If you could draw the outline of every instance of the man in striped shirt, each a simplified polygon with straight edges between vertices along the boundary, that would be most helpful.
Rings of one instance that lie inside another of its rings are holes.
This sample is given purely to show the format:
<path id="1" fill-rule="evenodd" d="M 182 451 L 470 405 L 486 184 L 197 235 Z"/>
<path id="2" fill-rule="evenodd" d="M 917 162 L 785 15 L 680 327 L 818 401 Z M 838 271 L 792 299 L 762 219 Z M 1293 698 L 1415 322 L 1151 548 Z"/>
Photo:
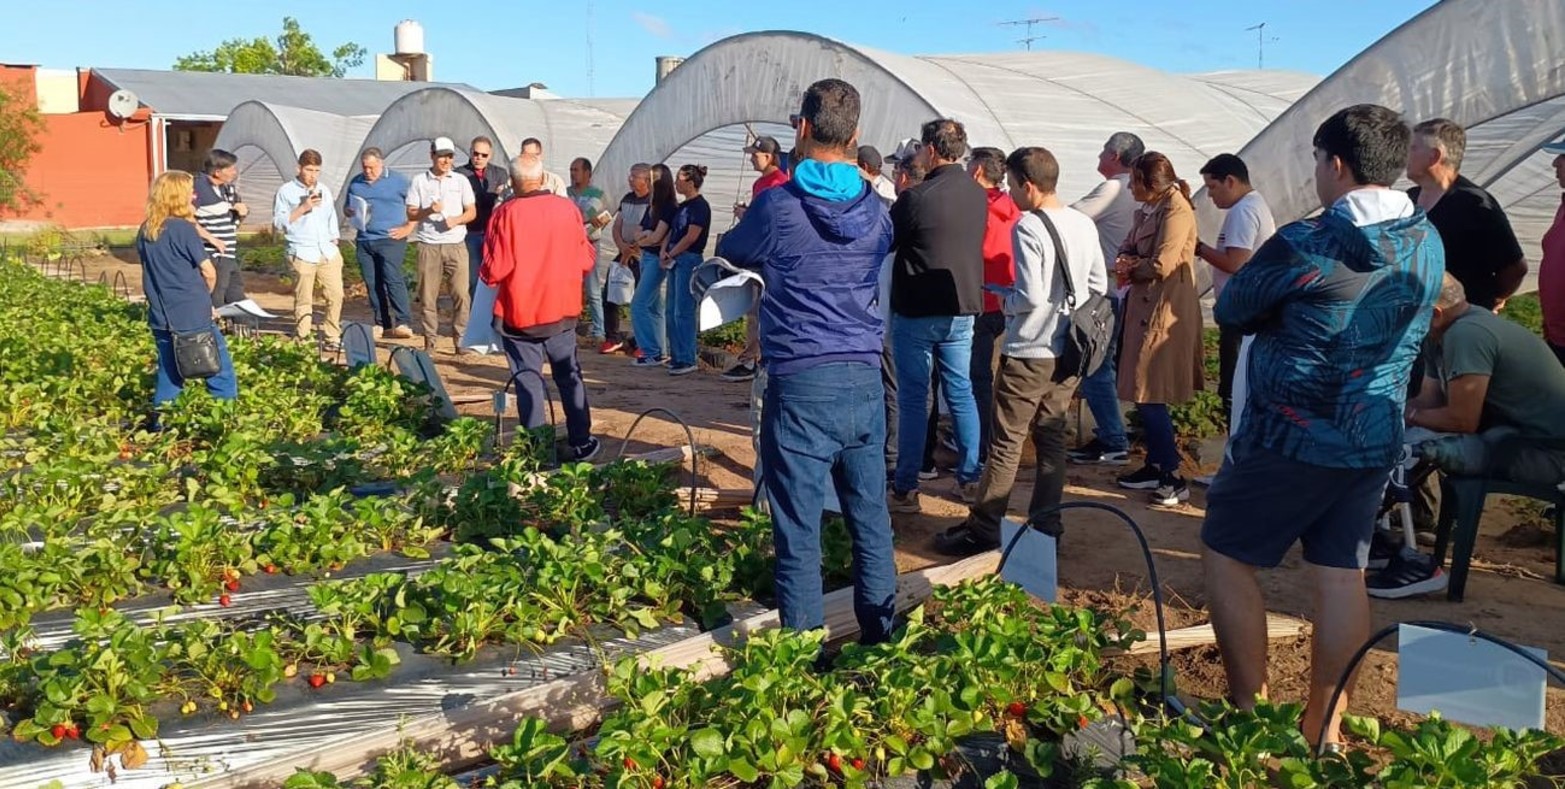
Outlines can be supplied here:
<path id="1" fill-rule="evenodd" d="M 238 224 L 248 213 L 247 207 L 239 198 L 235 182 L 237 178 L 237 159 L 233 154 L 221 149 L 212 149 L 203 163 L 203 173 L 194 179 L 194 198 L 195 216 L 204 245 L 217 273 L 217 281 L 212 293 L 213 307 L 220 307 L 246 298 L 237 260 L 237 238 Z"/>

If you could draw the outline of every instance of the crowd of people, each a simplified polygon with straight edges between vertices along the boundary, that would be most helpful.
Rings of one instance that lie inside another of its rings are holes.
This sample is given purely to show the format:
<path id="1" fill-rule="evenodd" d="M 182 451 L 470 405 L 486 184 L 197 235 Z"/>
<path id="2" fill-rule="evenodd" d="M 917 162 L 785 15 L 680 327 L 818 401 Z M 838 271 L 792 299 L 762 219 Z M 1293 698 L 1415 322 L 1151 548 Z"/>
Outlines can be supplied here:
<path id="1" fill-rule="evenodd" d="M 959 557 L 997 548 L 1026 440 L 1038 453 L 1023 525 L 1062 539 L 1061 503 L 1068 463 L 1124 467 L 1116 483 L 1167 506 L 1189 499 L 1191 481 L 1209 484 L 1202 534 L 1208 600 L 1234 702 L 1247 707 L 1266 692 L 1265 607 L 1257 577 L 1299 543 L 1313 574 L 1315 632 L 1305 734 L 1335 743 L 1342 702 L 1328 710 L 1329 692 L 1369 630 L 1368 593 L 1390 598 L 1440 589 L 1440 570 L 1418 562 L 1414 544 L 1366 578 L 1391 470 L 1411 455 L 1445 471 L 1559 485 L 1565 471 L 1565 203 L 1543 243 L 1544 339 L 1498 317 L 1528 268 L 1500 205 L 1460 173 L 1466 135 L 1449 119 L 1409 125 L 1393 110 L 1373 105 L 1349 106 L 1321 122 L 1311 145 L 1320 215 L 1278 227 L 1244 160 L 1225 152 L 1199 169 L 1207 197 L 1226 214 L 1215 238 L 1201 239 L 1189 183 L 1131 130 L 1109 133 L 1095 166 L 1103 181 L 1074 203 L 1057 193 L 1063 163 L 1047 147 L 973 148 L 959 119 L 933 118 L 889 156 L 859 142 L 860 93 L 849 83 L 830 78 L 810 85 L 793 117 L 793 149 L 762 136 L 745 148 L 758 179 L 714 253 L 765 282 L 748 324 L 747 345 L 724 380 L 765 379 L 758 457 L 774 526 L 778 601 L 784 626 L 806 629 L 823 625 L 820 527 L 830 500 L 852 531 L 856 611 L 866 643 L 889 637 L 894 610 L 893 514 L 920 512 L 920 486 L 930 480 L 938 399 L 950 416 L 955 496 L 970 505 L 968 518 L 937 536 L 936 550 Z M 594 185 L 591 161 L 572 161 L 569 182 L 544 170 L 541 142 L 530 138 L 506 168 L 492 163 L 492 140 L 472 139 L 462 168 L 452 139 L 431 141 L 431 167 L 411 180 L 385 167 L 381 151 L 367 149 L 344 197 L 378 335 L 414 338 L 402 262 L 408 240 L 418 241 L 419 335 L 435 350 L 444 286 L 458 353 L 476 287 L 494 288 L 493 323 L 515 379 L 522 424 L 544 424 L 544 362 L 560 391 L 573 459 L 598 454 L 576 335 L 588 334 L 604 355 L 630 350 L 634 365 L 683 376 L 699 370 L 692 276 L 712 247 L 713 209 L 702 194 L 705 167 L 635 164 L 617 204 Z M 157 402 L 170 400 L 184 383 L 173 343 L 182 333 L 213 330 L 211 307 L 230 296 L 234 223 L 246 212 L 233 189 L 233 156 L 214 150 L 204 174 L 165 173 L 155 181 L 139 243 L 159 356 Z M 273 206 L 296 278 L 295 334 L 310 339 L 316 280 L 328 303 L 320 334 L 327 349 L 340 342 L 341 265 L 334 198 L 319 181 L 320 155 L 307 150 Z M 1218 391 L 1231 418 L 1226 453 L 1215 477 L 1186 481 L 1170 411 L 1205 388 L 1198 258 L 1210 268 L 1220 342 Z M 1072 310 L 1092 296 L 1111 296 L 1117 321 L 1105 363 L 1086 371 L 1063 365 Z M 1095 418 L 1093 435 L 1071 448 L 1065 411 L 1078 395 Z M 1135 404 L 1146 460 L 1134 471 L 1122 402 Z M 219 397 L 238 391 L 223 347 L 224 370 L 204 382 Z M 1565 147 L 1554 147 L 1556 171 L 1565 190 Z M 1404 171 L 1418 186 L 1406 193 L 1390 188 Z M 619 311 L 629 306 L 633 334 L 623 334 Z"/>

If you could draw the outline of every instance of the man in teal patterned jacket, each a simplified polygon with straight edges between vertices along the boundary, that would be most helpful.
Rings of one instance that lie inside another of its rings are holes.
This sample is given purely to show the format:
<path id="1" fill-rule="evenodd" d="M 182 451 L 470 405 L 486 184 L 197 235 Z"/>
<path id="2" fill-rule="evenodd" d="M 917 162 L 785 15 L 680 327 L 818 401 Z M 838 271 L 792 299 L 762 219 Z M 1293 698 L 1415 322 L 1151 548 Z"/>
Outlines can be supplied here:
<path id="1" fill-rule="evenodd" d="M 1444 253 L 1437 230 L 1403 193 L 1390 189 L 1406 160 L 1411 131 L 1396 112 L 1374 105 L 1357 105 L 1338 112 L 1319 127 L 1314 138 L 1316 191 L 1326 211 L 1319 217 L 1284 226 L 1227 285 L 1213 310 L 1218 323 L 1255 336 L 1246 372 L 1249 388 L 1227 458 L 1210 489 L 1203 534 L 1207 597 L 1235 704 L 1249 708 L 1266 689 L 1265 607 L 1256 575 L 1257 568 L 1277 566 L 1296 541 L 1313 570 L 1315 624 L 1309 697 L 1303 721 L 1304 735 L 1314 742 L 1327 721 L 1327 746 L 1336 744 L 1340 711 L 1346 707 L 1347 693 L 1335 709 L 1324 709 L 1345 665 L 1369 633 L 1369 612 L 1363 574 L 1379 503 L 1402 444 L 1404 407 L 1410 377 L 1444 273 Z"/>

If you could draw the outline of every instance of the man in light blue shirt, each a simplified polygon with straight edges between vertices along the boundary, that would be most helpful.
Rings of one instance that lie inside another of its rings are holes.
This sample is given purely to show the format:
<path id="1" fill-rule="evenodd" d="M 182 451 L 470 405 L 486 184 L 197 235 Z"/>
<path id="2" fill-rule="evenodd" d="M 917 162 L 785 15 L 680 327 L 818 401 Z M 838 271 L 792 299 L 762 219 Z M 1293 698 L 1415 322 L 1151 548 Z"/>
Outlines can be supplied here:
<path id="1" fill-rule="evenodd" d="M 343 298 L 342 259 L 338 246 L 340 231 L 332 197 L 326 187 L 319 183 L 322 159 L 318 151 L 307 149 L 300 154 L 298 177 L 280 187 L 274 202 L 273 225 L 285 233 L 287 257 L 295 276 L 294 299 L 295 336 L 302 341 L 312 336 L 315 280 L 319 278 L 327 305 L 326 316 L 322 324 L 323 350 L 333 353 L 340 349 L 341 328 L 340 321 Z"/>
<path id="2" fill-rule="evenodd" d="M 346 189 L 347 194 L 344 213 L 358 230 L 356 238 L 357 259 L 367 287 L 368 299 L 374 321 L 373 332 L 377 338 L 383 335 L 401 339 L 414 337 L 410 327 L 409 294 L 403 269 L 407 240 L 417 225 L 406 217 L 405 200 L 411 184 L 408 177 L 386 167 L 380 149 L 371 147 L 361 154 L 362 172 L 351 179 Z"/>

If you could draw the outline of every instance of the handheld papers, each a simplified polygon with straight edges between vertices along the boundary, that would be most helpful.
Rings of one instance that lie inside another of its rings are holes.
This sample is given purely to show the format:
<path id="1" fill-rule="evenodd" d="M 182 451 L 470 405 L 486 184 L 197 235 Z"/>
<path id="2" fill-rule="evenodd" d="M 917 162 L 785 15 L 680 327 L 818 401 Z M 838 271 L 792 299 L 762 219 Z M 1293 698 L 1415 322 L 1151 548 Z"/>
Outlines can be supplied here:
<path id="1" fill-rule="evenodd" d="M 362 197 L 355 195 L 349 197 L 349 206 L 352 210 L 352 215 L 348 217 L 349 224 L 358 232 L 365 232 L 371 217 L 371 209 L 369 203 Z"/>

